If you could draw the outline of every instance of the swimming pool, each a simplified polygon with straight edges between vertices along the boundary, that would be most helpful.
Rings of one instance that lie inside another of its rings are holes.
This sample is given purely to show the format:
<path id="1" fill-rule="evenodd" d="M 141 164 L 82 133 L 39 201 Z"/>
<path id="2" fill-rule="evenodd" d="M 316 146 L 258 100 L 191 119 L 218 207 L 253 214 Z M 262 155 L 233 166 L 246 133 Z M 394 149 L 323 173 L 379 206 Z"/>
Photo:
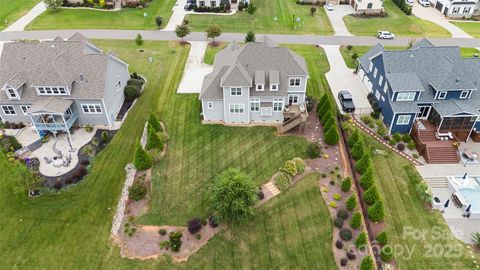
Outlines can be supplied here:
<path id="1" fill-rule="evenodd" d="M 460 188 L 459 191 L 464 198 L 465 198 L 468 203 L 472 205 L 471 208 L 471 212 L 480 212 L 480 187 L 476 187 L 478 188 Z"/>
<path id="2" fill-rule="evenodd" d="M 457 196 L 458 199 L 462 205 L 462 209 L 465 211 L 468 206 L 471 205 L 470 211 L 471 215 L 471 218 L 480 219 L 480 176 L 458 177 L 450 176 L 452 177 L 448 177 L 448 185 L 453 194 Z"/>

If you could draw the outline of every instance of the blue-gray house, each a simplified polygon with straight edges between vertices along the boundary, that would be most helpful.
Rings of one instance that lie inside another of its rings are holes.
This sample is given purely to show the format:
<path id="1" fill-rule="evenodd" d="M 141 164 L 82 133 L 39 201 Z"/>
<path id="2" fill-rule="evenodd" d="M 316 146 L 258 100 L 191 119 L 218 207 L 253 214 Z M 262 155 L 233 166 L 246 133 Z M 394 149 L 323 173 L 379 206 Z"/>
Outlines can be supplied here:
<path id="1" fill-rule="evenodd" d="M 463 58 L 460 53 L 460 48 L 456 46 L 435 46 L 424 38 L 413 45 L 412 49 L 400 50 L 386 50 L 380 43 L 359 59 L 358 74 L 377 100 L 380 107 L 384 122 L 388 128 L 390 133 L 410 133 L 416 125 L 422 129 L 426 124 L 435 128 L 435 135 L 438 140 L 444 134 L 460 141 L 465 141 L 480 130 L 480 91 L 480 58 Z"/>

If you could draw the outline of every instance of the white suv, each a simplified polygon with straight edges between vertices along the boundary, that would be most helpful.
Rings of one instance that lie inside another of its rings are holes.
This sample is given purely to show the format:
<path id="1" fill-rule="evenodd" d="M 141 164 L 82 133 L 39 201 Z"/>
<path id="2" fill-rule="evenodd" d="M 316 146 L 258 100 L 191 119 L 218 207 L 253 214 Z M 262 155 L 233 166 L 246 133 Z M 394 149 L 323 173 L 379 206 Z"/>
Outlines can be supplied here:
<path id="1" fill-rule="evenodd" d="M 378 31 L 377 38 L 382 39 L 394 39 L 395 37 L 395 35 L 394 34 L 387 31 Z"/>
<path id="2" fill-rule="evenodd" d="M 430 5 L 430 4 L 429 0 L 418 0 L 418 3 L 423 7 L 429 7 Z"/>

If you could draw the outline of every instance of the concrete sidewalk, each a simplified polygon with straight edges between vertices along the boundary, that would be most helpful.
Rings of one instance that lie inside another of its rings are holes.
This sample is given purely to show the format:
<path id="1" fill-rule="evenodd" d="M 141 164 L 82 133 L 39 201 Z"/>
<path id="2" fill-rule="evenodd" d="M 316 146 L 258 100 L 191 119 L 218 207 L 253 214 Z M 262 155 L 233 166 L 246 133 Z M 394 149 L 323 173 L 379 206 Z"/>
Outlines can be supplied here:
<path id="1" fill-rule="evenodd" d="M 334 5 L 333 7 L 333 11 L 328 11 L 325 5 L 325 11 L 333 27 L 335 32 L 334 36 L 353 36 L 348 30 L 343 20 L 343 17 L 353 13 L 353 8 L 349 5 Z"/>
<path id="2" fill-rule="evenodd" d="M 4 30 L 4 32 L 23 31 L 24 31 L 25 27 L 30 23 L 37 17 L 44 12 L 47 8 L 44 2 L 42 1 L 32 8 L 29 12 L 14 23 Z"/>
<path id="3" fill-rule="evenodd" d="M 188 13 L 184 10 L 184 6 L 187 4 L 187 0 L 177 0 L 177 1 L 172 10 L 173 12 L 167 25 L 164 29 L 160 30 L 163 31 L 175 31 L 176 26 L 182 24 L 185 16 Z"/>
<path id="4" fill-rule="evenodd" d="M 365 114 L 371 112 L 371 106 L 367 99 L 368 91 L 357 75 L 353 73 L 353 70 L 347 67 L 341 54 L 339 49 L 340 45 L 322 45 L 326 53 L 330 67 L 330 71 L 325 74 L 338 107 L 341 108 L 341 105 L 337 97 L 339 92 L 342 90 L 346 90 L 350 92 L 353 97 L 353 99 L 356 109 L 355 114 Z"/>
<path id="5" fill-rule="evenodd" d="M 195 42 L 191 42 L 191 46 L 185 69 L 179 86 L 176 93 L 200 93 L 203 81 L 204 76 L 213 71 L 213 66 L 208 65 L 204 63 L 204 56 L 208 43 L 206 42 Z"/>

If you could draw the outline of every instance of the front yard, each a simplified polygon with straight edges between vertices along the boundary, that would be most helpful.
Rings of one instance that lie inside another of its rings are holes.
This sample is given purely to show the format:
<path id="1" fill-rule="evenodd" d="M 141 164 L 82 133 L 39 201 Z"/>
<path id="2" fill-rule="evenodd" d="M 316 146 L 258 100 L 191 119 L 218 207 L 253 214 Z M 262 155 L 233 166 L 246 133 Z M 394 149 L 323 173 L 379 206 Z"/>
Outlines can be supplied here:
<path id="1" fill-rule="evenodd" d="M 13 1 L 9 0 L 0 0 L 0 31 L 6 28 L 28 12 L 32 8 L 40 1 L 38 0 L 17 0 Z"/>
<path id="2" fill-rule="evenodd" d="M 472 36 L 476 38 L 480 38 L 480 22 L 467 22 L 451 21 L 451 23 L 452 23 L 459 27 L 466 32 Z"/>
<path id="3" fill-rule="evenodd" d="M 257 10 L 252 16 L 245 11 L 229 16 L 208 15 L 202 14 L 187 15 L 186 19 L 189 21 L 189 25 L 193 31 L 199 31 L 203 32 L 210 24 L 217 24 L 222 28 L 223 32 L 235 32 L 246 33 L 250 30 L 260 33 L 267 33 L 271 34 L 275 33 L 290 34 L 318 34 L 329 35 L 333 34 L 333 29 L 323 7 L 316 7 L 317 11 L 314 16 L 310 15 L 310 6 L 296 4 L 296 0 L 255 0 L 251 2 L 257 7 Z M 296 24 L 295 20 L 298 16 L 302 22 Z M 293 30 L 295 25 L 301 25 L 297 30 Z"/>
<path id="4" fill-rule="evenodd" d="M 375 36 L 378 30 L 384 30 L 392 32 L 398 36 L 415 36 L 438 37 L 449 37 L 452 35 L 445 29 L 432 22 L 420 19 L 413 15 L 407 16 L 390 0 L 386 0 L 383 5 L 388 15 L 383 18 L 379 17 L 375 18 L 373 17 L 367 18 L 363 17 L 345 16 L 343 19 L 348 29 L 352 34 L 362 36 Z"/>
<path id="5" fill-rule="evenodd" d="M 55 13 L 45 12 L 38 17 L 31 23 L 27 26 L 27 30 L 71 29 L 145 29 L 152 30 L 157 29 L 155 22 L 156 15 L 163 17 L 164 21 L 162 27 L 166 26 L 172 13 L 172 8 L 177 0 L 153 0 L 145 9 L 131 8 L 125 8 L 120 11 L 115 11 L 93 10 L 75 8 L 73 9 L 61 9 Z M 148 16 L 143 16 L 145 12 Z"/>

